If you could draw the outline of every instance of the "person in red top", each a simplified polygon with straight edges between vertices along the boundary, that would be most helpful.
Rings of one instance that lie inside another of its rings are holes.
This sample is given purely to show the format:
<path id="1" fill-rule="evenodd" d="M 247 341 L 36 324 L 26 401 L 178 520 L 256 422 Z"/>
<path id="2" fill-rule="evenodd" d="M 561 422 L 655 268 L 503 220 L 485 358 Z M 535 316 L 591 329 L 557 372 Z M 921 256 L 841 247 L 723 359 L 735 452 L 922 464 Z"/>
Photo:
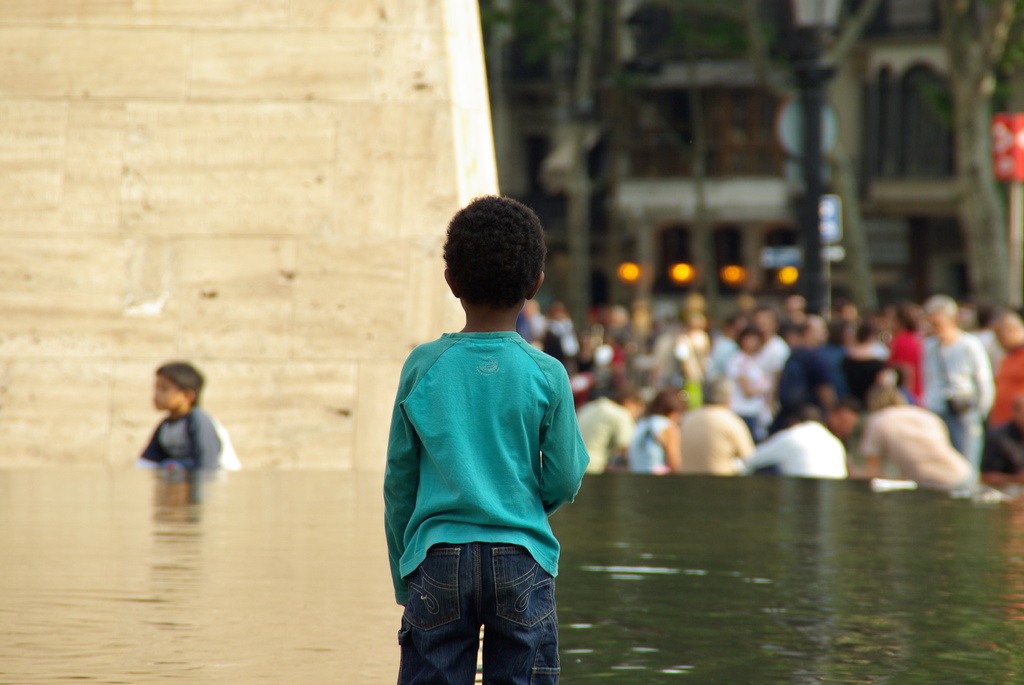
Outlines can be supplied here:
<path id="1" fill-rule="evenodd" d="M 987 422 L 992 428 L 1013 419 L 1013 400 L 1024 392 L 1024 322 L 1018 314 L 1006 311 L 995 320 L 993 327 L 997 340 L 1006 353 L 995 375 L 995 397 Z"/>
<path id="2" fill-rule="evenodd" d="M 923 338 L 920 332 L 921 310 L 916 304 L 906 303 L 897 308 L 895 333 L 890 344 L 889 366 L 897 369 L 901 377 L 902 387 L 912 398 L 916 404 L 920 404 L 923 393 L 923 375 L 922 371 L 923 349 Z"/>

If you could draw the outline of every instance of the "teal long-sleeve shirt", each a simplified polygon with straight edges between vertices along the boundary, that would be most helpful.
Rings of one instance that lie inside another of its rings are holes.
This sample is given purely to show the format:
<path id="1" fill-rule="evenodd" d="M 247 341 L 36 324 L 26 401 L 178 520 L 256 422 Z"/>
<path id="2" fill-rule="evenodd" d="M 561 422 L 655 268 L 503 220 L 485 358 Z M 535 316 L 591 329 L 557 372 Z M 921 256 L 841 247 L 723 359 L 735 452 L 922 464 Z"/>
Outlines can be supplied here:
<path id="1" fill-rule="evenodd" d="M 550 575 L 557 575 L 559 546 L 546 517 L 577 494 L 589 458 L 579 431 L 569 381 L 563 366 L 556 360 L 530 346 L 516 332 L 448 334 L 414 349 L 404 365 L 393 412 L 384 483 L 385 527 L 397 603 L 406 603 L 408 590 L 405 578 L 421 564 L 430 546 L 440 543 L 490 542 L 522 545 Z"/>

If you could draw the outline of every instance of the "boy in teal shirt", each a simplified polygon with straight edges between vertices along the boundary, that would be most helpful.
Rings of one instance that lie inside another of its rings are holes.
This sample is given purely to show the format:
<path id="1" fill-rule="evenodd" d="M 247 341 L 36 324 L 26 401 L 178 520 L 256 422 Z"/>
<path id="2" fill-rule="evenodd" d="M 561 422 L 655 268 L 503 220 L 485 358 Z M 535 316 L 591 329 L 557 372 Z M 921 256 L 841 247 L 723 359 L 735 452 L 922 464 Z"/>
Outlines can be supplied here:
<path id="1" fill-rule="evenodd" d="M 557 683 L 559 668 L 553 576 L 557 574 L 559 547 L 546 517 L 575 497 L 589 459 L 578 429 L 568 377 L 561 363 L 530 346 L 516 331 L 516 319 L 526 300 L 533 298 L 542 284 L 545 247 L 541 222 L 530 209 L 511 199 L 491 196 L 476 199 L 451 219 L 444 248 L 446 282 L 466 312 L 466 328 L 415 348 L 403 367 L 392 419 L 384 487 L 386 532 L 396 600 L 406 607 L 399 636 L 402 656 L 399 683 L 474 683 L 480 627 L 484 626 L 483 681 Z"/>

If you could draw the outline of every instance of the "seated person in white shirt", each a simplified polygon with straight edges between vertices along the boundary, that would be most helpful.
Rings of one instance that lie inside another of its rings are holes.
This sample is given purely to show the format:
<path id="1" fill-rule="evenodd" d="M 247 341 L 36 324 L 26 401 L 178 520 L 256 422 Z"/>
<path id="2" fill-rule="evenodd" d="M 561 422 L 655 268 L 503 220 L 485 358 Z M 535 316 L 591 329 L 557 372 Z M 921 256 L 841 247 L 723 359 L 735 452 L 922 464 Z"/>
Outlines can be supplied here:
<path id="1" fill-rule="evenodd" d="M 805 405 L 791 414 L 788 425 L 757 446 L 752 456 L 743 462 L 743 471 L 748 474 L 767 472 L 788 476 L 841 479 L 847 477 L 846 451 L 841 441 L 832 434 L 822 423 L 823 418 L 820 409 L 813 405 Z"/>

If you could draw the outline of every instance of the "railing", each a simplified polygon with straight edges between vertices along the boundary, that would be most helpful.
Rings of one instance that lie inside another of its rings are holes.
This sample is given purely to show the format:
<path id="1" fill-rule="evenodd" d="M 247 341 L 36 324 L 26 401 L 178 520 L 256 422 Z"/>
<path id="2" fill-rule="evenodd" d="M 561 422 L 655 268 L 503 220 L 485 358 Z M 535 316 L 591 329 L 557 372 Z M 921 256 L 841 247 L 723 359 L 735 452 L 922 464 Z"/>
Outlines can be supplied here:
<path id="1" fill-rule="evenodd" d="M 623 146 L 627 162 L 625 175 L 637 178 L 662 178 L 694 175 L 693 147 L 680 147 L 676 140 L 666 135 L 644 135 L 630 138 Z M 771 142 L 749 143 L 742 145 L 709 143 L 705 160 L 706 174 L 710 177 L 753 176 L 779 176 L 783 174 L 784 154 L 772 140 Z"/>

